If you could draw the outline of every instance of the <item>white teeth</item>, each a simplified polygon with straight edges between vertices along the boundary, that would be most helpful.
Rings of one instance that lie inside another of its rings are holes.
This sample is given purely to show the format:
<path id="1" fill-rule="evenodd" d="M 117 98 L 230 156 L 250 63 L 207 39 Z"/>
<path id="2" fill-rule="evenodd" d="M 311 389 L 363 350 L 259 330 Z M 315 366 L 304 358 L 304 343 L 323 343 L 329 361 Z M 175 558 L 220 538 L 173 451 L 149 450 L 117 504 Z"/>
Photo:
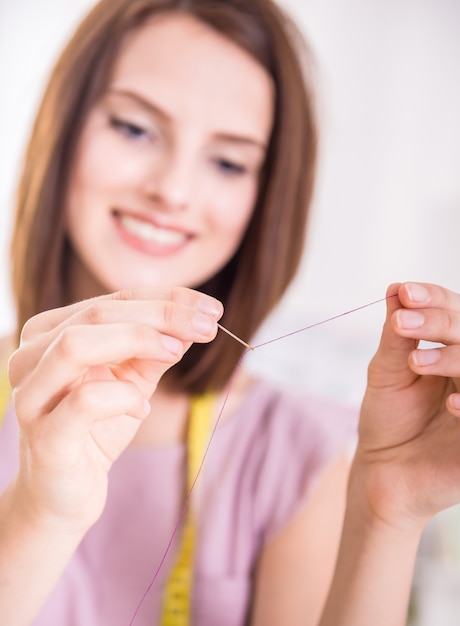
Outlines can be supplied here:
<path id="1" fill-rule="evenodd" d="M 121 216 L 120 221 L 121 225 L 128 231 L 140 239 L 156 244 L 171 245 L 177 245 L 181 243 L 186 239 L 186 235 L 177 231 L 158 227 L 149 222 L 137 219 L 130 216 Z"/>

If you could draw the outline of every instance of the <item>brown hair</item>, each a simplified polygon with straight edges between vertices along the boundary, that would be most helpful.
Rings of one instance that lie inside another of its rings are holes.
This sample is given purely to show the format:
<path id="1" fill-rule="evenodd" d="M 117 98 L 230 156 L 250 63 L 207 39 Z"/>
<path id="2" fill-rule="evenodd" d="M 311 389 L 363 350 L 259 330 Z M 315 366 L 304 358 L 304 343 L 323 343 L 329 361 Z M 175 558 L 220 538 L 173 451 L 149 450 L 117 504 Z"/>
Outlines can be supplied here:
<path id="1" fill-rule="evenodd" d="M 160 12 L 181 11 L 193 16 L 232 40 L 252 55 L 272 76 L 275 87 L 275 119 L 267 157 L 261 177 L 260 190 L 252 218 L 237 253 L 219 273 L 199 289 L 220 299 L 225 305 L 224 324 L 239 336 L 249 339 L 282 296 L 298 268 L 304 243 L 306 221 L 313 188 L 317 138 L 310 81 L 298 53 L 303 40 L 293 22 L 270 0 L 101 0 L 83 21 L 63 52 L 54 69 L 37 116 L 28 147 L 19 188 L 11 249 L 13 290 L 17 304 L 18 330 L 32 316 L 41 311 L 64 305 L 65 260 L 69 244 L 65 234 L 63 209 L 72 161 L 80 132 L 90 109 L 105 89 L 118 51 L 127 33 L 141 26 L 146 19 Z M 195 392 L 222 387 L 228 380 L 242 352 L 243 347 L 222 333 L 211 344 L 193 345 L 182 361 L 167 374 L 173 388 Z"/>

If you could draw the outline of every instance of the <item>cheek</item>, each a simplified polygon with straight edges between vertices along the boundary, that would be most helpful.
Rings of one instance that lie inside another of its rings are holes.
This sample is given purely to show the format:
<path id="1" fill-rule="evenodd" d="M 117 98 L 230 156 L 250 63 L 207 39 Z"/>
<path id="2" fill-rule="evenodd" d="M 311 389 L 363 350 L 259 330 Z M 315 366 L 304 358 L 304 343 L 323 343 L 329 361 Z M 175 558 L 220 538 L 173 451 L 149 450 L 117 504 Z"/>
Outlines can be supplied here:
<path id="1" fill-rule="evenodd" d="M 72 182 L 74 186 L 83 192 L 93 190 L 108 191 L 115 190 L 126 185 L 136 184 L 141 178 L 145 169 L 145 165 L 138 155 L 127 155 L 126 150 L 119 141 L 115 140 L 110 132 L 93 132 L 91 135 L 90 128 L 88 133 L 84 134 L 77 155 Z"/>
<path id="2" fill-rule="evenodd" d="M 214 195 L 213 201 L 214 209 L 214 218 L 220 229 L 232 237 L 241 239 L 253 213 L 258 191 L 258 184 L 256 180 L 251 178 L 225 190 L 221 190 L 220 193 Z"/>

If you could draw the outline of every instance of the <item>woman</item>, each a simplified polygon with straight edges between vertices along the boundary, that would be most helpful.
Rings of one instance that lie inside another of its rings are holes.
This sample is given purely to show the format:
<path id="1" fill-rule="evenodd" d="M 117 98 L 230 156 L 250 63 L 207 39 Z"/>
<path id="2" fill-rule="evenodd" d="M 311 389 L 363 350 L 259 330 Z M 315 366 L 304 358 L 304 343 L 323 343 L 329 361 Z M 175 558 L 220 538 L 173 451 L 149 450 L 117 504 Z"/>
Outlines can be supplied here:
<path id="1" fill-rule="evenodd" d="M 15 405 L 7 411 L 1 434 L 2 523 L 0 608 L 8 624 L 89 624 L 166 623 L 177 607 L 172 599 L 177 589 L 192 624 L 369 624 L 403 623 L 414 555 L 424 520 L 455 497 L 448 489 L 413 489 L 410 458 L 420 455 L 418 479 L 433 469 L 425 449 L 441 430 L 430 431 L 431 420 L 439 421 L 447 387 L 442 378 L 417 377 L 425 371 L 450 377 L 456 373 L 447 348 L 438 364 L 422 365 L 414 339 L 459 341 L 454 330 L 445 330 L 444 319 L 454 315 L 459 297 L 433 286 L 395 285 L 388 294 L 389 314 L 363 406 L 360 439 L 352 470 L 341 548 L 329 597 L 343 517 L 347 468 L 340 439 L 326 426 L 331 407 L 292 397 L 238 371 L 188 517 L 162 562 L 187 490 L 186 474 L 192 483 L 210 430 L 200 437 L 202 423 L 217 419 L 227 385 L 242 353 L 242 346 L 216 330 L 220 317 L 235 334 L 248 339 L 283 294 L 298 265 L 313 179 L 316 141 L 311 99 L 291 39 L 296 30 L 269 0 L 244 2 L 102 0 L 84 21 L 59 60 L 37 118 L 21 181 L 12 248 L 13 276 L 22 339 L 8 366 Z M 15 458 L 16 416 L 21 452 Z M 396 469 L 406 479 L 401 487 L 393 480 Z M 404 565 L 392 570 L 403 553 Z"/>

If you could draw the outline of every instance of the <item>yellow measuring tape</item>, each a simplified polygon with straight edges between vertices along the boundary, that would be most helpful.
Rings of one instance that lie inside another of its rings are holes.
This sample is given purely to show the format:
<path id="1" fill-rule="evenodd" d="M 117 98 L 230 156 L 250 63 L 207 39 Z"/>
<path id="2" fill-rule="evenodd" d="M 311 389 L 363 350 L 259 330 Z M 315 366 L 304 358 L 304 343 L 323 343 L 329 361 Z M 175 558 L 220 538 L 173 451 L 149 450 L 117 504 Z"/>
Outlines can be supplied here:
<path id="1" fill-rule="evenodd" d="M 10 401 L 11 394 L 11 390 L 7 370 L 7 359 L 1 362 L 0 381 L 0 425 L 3 420 L 6 410 L 6 409 Z"/>
<path id="2" fill-rule="evenodd" d="M 190 622 L 194 557 L 197 531 L 194 515 L 193 507 L 189 505 L 186 513 L 178 555 L 175 565 L 170 573 L 165 590 L 161 626 L 188 626 Z M 189 493 L 199 471 L 210 433 L 212 422 L 212 416 L 215 396 L 211 393 L 192 398 L 188 428 L 187 447 L 188 456 L 187 479 L 187 492 Z"/>

